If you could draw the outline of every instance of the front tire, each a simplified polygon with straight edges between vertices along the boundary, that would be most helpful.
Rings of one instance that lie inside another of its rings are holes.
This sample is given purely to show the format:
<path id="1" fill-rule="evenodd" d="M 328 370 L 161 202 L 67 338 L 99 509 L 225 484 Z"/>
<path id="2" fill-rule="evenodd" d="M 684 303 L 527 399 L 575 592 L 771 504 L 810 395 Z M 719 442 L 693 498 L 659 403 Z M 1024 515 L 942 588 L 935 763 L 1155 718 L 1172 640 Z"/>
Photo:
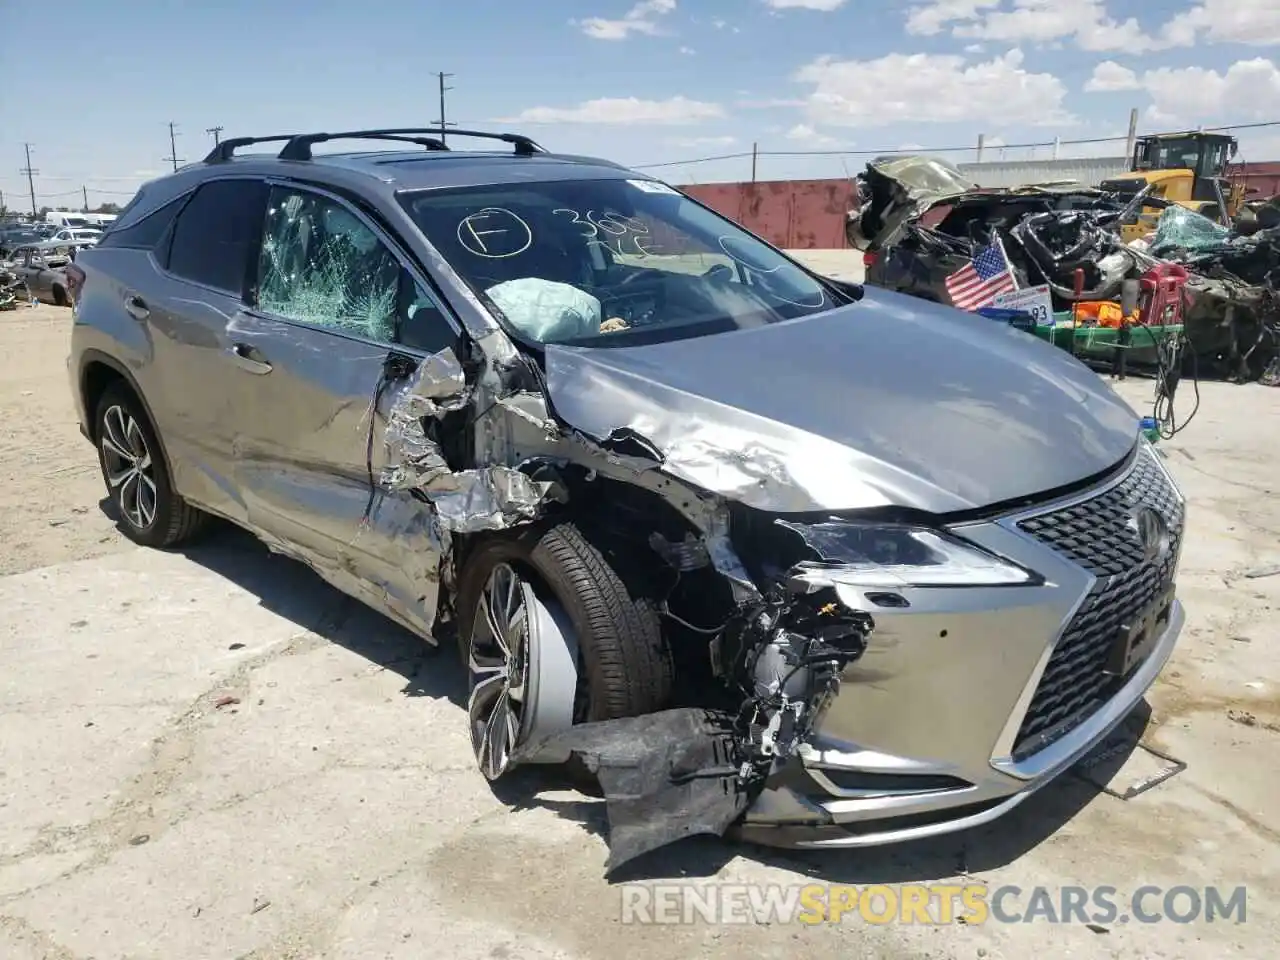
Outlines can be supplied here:
<path id="1" fill-rule="evenodd" d="M 101 469 L 108 494 L 119 516 L 121 529 L 128 538 L 141 545 L 162 548 L 175 546 L 193 537 L 203 525 L 206 515 L 188 504 L 175 492 L 156 433 L 139 401 L 124 384 L 113 384 L 102 394 L 95 413 L 95 435 Z"/>
<path id="2" fill-rule="evenodd" d="M 484 540 L 466 560 L 458 585 L 459 644 L 469 675 L 468 713 L 476 759 L 486 777 L 495 780 L 511 767 L 520 747 L 550 729 L 535 730 L 539 719 L 549 719 L 552 727 L 641 715 L 662 709 L 671 697 L 672 667 L 656 608 L 645 598 L 635 598 L 607 561 L 573 524 L 565 523 Z M 576 691 L 565 685 L 559 658 L 562 648 L 577 651 Z M 573 635 L 562 644 L 551 629 L 529 630 L 540 617 L 544 625 L 557 620 Z"/>

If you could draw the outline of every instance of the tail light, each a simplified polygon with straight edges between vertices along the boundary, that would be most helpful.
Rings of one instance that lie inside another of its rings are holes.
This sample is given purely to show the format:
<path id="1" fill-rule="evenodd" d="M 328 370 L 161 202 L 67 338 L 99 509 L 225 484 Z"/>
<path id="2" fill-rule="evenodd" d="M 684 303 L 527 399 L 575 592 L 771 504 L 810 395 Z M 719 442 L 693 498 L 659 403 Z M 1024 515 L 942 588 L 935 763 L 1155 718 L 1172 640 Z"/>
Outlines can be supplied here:
<path id="1" fill-rule="evenodd" d="M 86 277 L 85 271 L 73 261 L 67 264 L 63 270 L 66 277 L 69 297 L 73 305 L 77 303 Z"/>
<path id="2" fill-rule="evenodd" d="M 879 257 L 878 253 L 870 251 L 863 252 L 863 264 L 864 268 L 870 268 L 878 261 Z"/>

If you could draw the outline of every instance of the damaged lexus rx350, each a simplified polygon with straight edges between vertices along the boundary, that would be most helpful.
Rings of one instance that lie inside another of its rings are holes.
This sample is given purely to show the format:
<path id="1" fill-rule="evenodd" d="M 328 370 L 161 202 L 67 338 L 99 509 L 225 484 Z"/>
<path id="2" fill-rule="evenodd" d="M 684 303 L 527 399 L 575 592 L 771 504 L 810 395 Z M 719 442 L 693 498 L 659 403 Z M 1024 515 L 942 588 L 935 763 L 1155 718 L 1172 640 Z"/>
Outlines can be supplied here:
<path id="1" fill-rule="evenodd" d="M 1099 378 L 1062 351 L 994 322 L 888 292 L 827 281 L 668 185 L 604 161 L 548 153 L 524 136 L 449 132 L 494 141 L 496 151 L 451 151 L 427 130 L 284 136 L 268 153 L 244 153 L 252 139 L 224 141 L 206 160 L 146 185 L 99 243 L 73 265 L 72 389 L 125 532 L 138 543 L 166 548 L 194 536 L 211 516 L 228 519 L 431 642 L 456 643 L 470 679 L 467 717 L 479 770 L 495 779 L 520 762 L 570 762 L 596 774 L 610 804 L 615 859 L 693 832 L 738 831 L 763 843 L 844 847 L 924 837 L 993 820 L 1076 761 L 1132 710 L 1169 657 L 1184 618 L 1172 589 L 1183 535 L 1183 499 L 1128 408 Z M 338 138 L 391 142 L 392 151 L 312 154 L 314 144 Z"/>

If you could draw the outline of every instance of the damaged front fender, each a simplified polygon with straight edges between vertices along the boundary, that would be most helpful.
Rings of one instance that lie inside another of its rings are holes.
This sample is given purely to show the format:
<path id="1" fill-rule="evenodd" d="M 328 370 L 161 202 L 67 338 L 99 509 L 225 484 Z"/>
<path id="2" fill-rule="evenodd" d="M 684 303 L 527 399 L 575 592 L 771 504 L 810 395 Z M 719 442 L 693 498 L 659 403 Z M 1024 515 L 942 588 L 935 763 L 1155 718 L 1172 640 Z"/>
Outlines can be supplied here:
<path id="1" fill-rule="evenodd" d="M 381 477 L 381 485 L 388 490 L 416 490 L 433 505 L 443 529 L 451 533 L 471 533 L 489 530 L 499 530 L 535 519 L 553 484 L 534 480 L 519 470 L 503 464 L 456 470 L 448 463 L 440 443 L 428 435 L 427 424 L 468 407 L 472 399 L 462 366 L 451 348 L 423 360 L 413 374 L 396 389 L 396 395 L 391 404 L 385 434 L 387 461 Z"/>

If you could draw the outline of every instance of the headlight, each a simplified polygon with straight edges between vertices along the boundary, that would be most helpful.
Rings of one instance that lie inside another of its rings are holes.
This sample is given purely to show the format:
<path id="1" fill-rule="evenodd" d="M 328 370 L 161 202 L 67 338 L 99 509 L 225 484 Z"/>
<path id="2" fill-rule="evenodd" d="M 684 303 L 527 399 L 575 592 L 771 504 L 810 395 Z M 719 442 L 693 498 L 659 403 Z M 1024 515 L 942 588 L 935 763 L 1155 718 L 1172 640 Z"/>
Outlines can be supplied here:
<path id="1" fill-rule="evenodd" d="M 935 587 L 1030 585 L 1044 582 L 1037 574 L 968 542 L 929 527 L 897 524 L 848 522 L 837 520 L 808 524 L 777 520 L 778 524 L 798 534 L 821 562 L 831 580 L 859 586 L 894 587 Z"/>

